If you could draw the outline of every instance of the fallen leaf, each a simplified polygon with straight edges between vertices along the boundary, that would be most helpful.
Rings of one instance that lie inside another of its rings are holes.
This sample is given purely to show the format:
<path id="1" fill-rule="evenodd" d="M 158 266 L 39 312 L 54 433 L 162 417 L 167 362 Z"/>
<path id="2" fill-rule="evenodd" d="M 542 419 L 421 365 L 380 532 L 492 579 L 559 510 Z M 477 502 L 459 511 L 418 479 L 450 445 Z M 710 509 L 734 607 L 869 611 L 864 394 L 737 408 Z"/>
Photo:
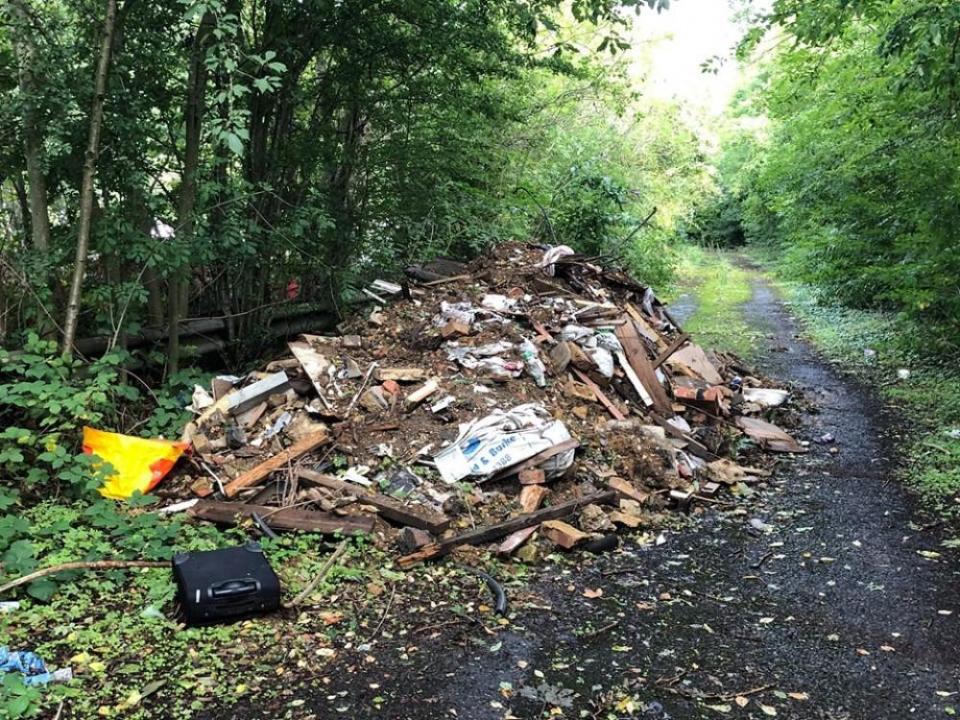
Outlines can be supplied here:
<path id="1" fill-rule="evenodd" d="M 859 654 L 863 656 L 867 656 L 871 654 L 870 653 L 867 649 L 859 648 L 855 651 Z"/>
<path id="2" fill-rule="evenodd" d="M 772 717 L 777 715 L 777 710 L 772 706 L 761 704 L 759 706 L 761 710 L 764 714 Z"/>
<path id="3" fill-rule="evenodd" d="M 590 599 L 600 598 L 603 594 L 603 590 L 601 588 L 593 589 L 588 588 L 583 591 L 583 596 Z"/>
<path id="4" fill-rule="evenodd" d="M 805 701 L 809 699 L 809 695 L 804 692 L 792 692 L 787 695 L 793 699 L 799 701 Z"/>
<path id="5" fill-rule="evenodd" d="M 750 702 L 748 698 L 743 696 L 735 696 L 734 701 L 737 705 L 737 706 L 742 708 L 747 706 Z"/>
<path id="6" fill-rule="evenodd" d="M 147 683 L 140 692 L 141 697 L 145 698 L 154 693 L 166 684 L 165 678 Z"/>
<path id="7" fill-rule="evenodd" d="M 718 712 L 726 713 L 731 712 L 732 708 L 730 704 L 719 704 L 715 705 L 706 705 L 707 708 Z"/>

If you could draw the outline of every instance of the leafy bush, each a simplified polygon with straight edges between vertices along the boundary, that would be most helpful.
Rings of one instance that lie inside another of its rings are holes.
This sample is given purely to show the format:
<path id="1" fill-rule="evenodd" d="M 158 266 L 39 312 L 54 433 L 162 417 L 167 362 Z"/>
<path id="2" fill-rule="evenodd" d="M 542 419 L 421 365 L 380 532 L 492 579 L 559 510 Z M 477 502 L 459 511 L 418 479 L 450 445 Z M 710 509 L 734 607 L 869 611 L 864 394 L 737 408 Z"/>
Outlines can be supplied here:
<path id="1" fill-rule="evenodd" d="M 5 427 L 0 433 L 0 470 L 12 485 L 27 493 L 43 496 L 64 491 L 75 495 L 86 491 L 92 478 L 90 460 L 77 454 L 82 426 L 118 425 L 121 421 L 122 405 L 138 399 L 139 395 L 133 387 L 121 382 L 123 355 L 119 352 L 109 354 L 89 365 L 57 354 L 56 344 L 31 335 L 22 352 L 13 353 L 0 349 L 0 423 Z"/>
<path id="2" fill-rule="evenodd" d="M 78 523 L 99 533 L 95 544 L 71 546 L 67 560 L 109 558 L 167 559 L 180 526 L 177 521 L 164 521 L 141 509 L 154 501 L 149 497 L 134 497 L 124 505 L 100 497 L 97 491 L 112 469 L 98 458 L 79 453 L 83 425 L 123 430 L 125 425 L 134 426 L 149 435 L 178 432 L 184 421 L 184 391 L 194 379 L 190 374 L 174 377 L 162 392 L 151 394 L 149 406 L 135 386 L 122 383 L 125 354 L 115 351 L 89 364 L 58 355 L 55 344 L 33 336 L 29 339 L 23 351 L 14 354 L 0 349 L 0 421 L 5 427 L 0 433 L 0 471 L 7 481 L 0 491 L 0 564 L 3 576 L 14 577 L 34 571 L 43 557 L 46 565 L 55 562 L 64 534 Z M 40 601 L 49 599 L 57 588 L 55 579 L 45 578 L 28 585 L 27 593 Z M 80 503 L 67 505 L 61 511 L 44 503 L 50 499 Z M 48 510 L 37 514 L 23 511 L 39 503 Z M 140 422 L 136 414 L 140 408 L 148 416 Z"/>
<path id="3" fill-rule="evenodd" d="M 955 32 L 955 7 L 930 0 L 838 5 L 825 12 L 819 4 L 777 0 L 775 15 L 800 42 L 782 43 L 755 83 L 732 110 L 739 127 L 725 139 L 723 156 L 717 160 L 722 182 L 738 203 L 749 242 L 775 245 L 790 276 L 819 287 L 826 298 L 856 308 L 901 313 L 917 322 L 915 345 L 934 353 L 952 354 L 960 347 L 960 299 L 956 279 L 960 272 L 956 235 L 960 212 L 955 193 L 960 183 L 960 132 L 955 121 L 957 53 L 954 44 L 940 40 L 946 26 Z"/>

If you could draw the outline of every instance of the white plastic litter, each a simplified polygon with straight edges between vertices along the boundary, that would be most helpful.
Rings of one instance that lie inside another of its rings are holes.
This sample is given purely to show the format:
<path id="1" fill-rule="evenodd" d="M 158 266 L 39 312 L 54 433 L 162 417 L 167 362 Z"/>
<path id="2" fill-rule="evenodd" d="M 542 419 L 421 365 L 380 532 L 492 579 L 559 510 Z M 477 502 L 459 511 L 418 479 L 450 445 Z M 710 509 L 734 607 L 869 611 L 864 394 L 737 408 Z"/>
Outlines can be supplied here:
<path id="1" fill-rule="evenodd" d="M 513 343 L 505 341 L 498 342 L 476 347 L 470 346 L 461 346 L 455 342 L 448 342 L 444 346 L 447 352 L 447 360 L 455 361 L 467 369 L 475 369 L 482 358 L 496 356 L 512 351 L 514 347 Z"/>
<path id="2" fill-rule="evenodd" d="M 476 319 L 477 310 L 470 302 L 463 302 L 453 303 L 441 302 L 440 313 L 434 316 L 433 320 L 434 326 L 441 327 L 452 321 L 472 325 Z"/>
<path id="3" fill-rule="evenodd" d="M 666 420 L 667 424 L 668 424 L 683 432 L 688 433 L 692 432 L 692 429 L 688 422 L 682 416 L 676 416 Z"/>
<path id="4" fill-rule="evenodd" d="M 761 388 L 743 388 L 743 397 L 746 402 L 754 403 L 766 407 L 776 407 L 784 404 L 789 396 L 789 392 L 784 390 Z"/>
<path id="5" fill-rule="evenodd" d="M 575 254 L 574 250 L 568 246 L 564 245 L 560 245 L 551 248 L 546 251 L 539 265 L 540 267 L 544 268 L 545 273 L 550 276 L 555 276 L 555 265 L 556 261 L 564 257 L 571 256 Z"/>
<path id="6" fill-rule="evenodd" d="M 367 476 L 370 471 L 370 467 L 363 465 L 351 467 L 338 477 L 339 479 L 366 487 L 370 487 L 373 483 Z"/>
<path id="7" fill-rule="evenodd" d="M 537 347 L 528 339 L 524 339 L 521 344 L 520 351 L 526 365 L 527 372 L 534 380 L 539 387 L 546 387 L 546 367 L 540 359 Z"/>
<path id="8" fill-rule="evenodd" d="M 174 514 L 188 510 L 199 502 L 199 498 L 192 498 L 194 499 L 185 500 L 165 507 L 158 510 L 157 515 L 164 516 Z"/>
<path id="9" fill-rule="evenodd" d="M 505 382 L 520 377 L 524 369 L 524 363 L 516 360 L 509 361 L 499 357 L 489 357 L 479 360 L 476 364 L 475 369 L 478 374 L 498 382 Z"/>
<path id="10" fill-rule="evenodd" d="M 594 331 L 590 328 L 573 324 L 569 324 L 563 327 L 559 335 L 559 339 L 563 341 L 569 341 L 578 342 L 585 339 L 593 337 Z"/>
<path id="11" fill-rule="evenodd" d="M 563 422 L 554 419 L 542 405 L 530 403 L 518 406 L 508 411 L 496 411 L 485 417 L 461 426 L 457 441 L 434 456 L 437 469 L 446 483 L 455 483 L 467 477 L 486 478 L 570 439 L 570 434 Z M 561 474 L 572 465 L 575 451 L 571 450 L 550 458 L 540 466 L 551 478 Z"/>
<path id="12" fill-rule="evenodd" d="M 508 312 L 513 310 L 517 301 L 504 295 L 496 294 L 488 294 L 483 297 L 481 303 L 482 307 L 497 312 Z"/>
<path id="13" fill-rule="evenodd" d="M 206 389 L 199 385 L 195 385 L 193 390 L 191 403 L 185 408 L 197 414 L 201 414 L 203 410 L 213 405 L 215 401 L 212 396 L 208 393 Z"/>
<path id="14" fill-rule="evenodd" d="M 431 413 L 437 413 L 450 407 L 456 400 L 454 396 L 449 395 L 430 406 Z"/>
<path id="15" fill-rule="evenodd" d="M 602 347 L 595 347 L 591 348 L 584 348 L 585 352 L 589 355 L 597 366 L 600 373 L 607 378 L 612 378 L 614 374 L 614 357 L 610 351 Z"/>

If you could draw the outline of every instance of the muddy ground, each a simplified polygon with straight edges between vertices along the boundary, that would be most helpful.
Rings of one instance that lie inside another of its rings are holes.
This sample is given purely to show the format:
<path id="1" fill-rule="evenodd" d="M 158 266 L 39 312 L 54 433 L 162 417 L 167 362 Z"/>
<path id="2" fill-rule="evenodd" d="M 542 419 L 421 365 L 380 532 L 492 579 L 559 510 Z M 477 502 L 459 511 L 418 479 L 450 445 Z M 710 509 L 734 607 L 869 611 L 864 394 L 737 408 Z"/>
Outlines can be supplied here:
<path id="1" fill-rule="evenodd" d="M 511 584 L 511 623 L 499 629 L 489 614 L 484 626 L 454 604 L 438 607 L 431 590 L 408 583 L 399 588 L 368 642 L 354 642 L 319 676 L 290 679 L 286 697 L 263 699 L 209 718 L 348 718 L 497 720 L 510 717 L 766 718 L 894 719 L 946 717 L 960 706 L 957 581 L 959 566 L 940 550 L 941 532 L 916 512 L 912 498 L 893 479 L 900 421 L 868 390 L 820 358 L 797 334 L 797 328 L 771 289 L 757 275 L 752 300 L 743 307 L 748 324 L 763 331 L 757 363 L 763 371 L 796 384 L 818 406 L 799 435 L 810 441 L 832 432 L 835 443 L 812 443 L 809 455 L 787 463 L 746 512 L 709 511 L 665 531 L 660 544 L 630 540 L 617 552 L 595 557 L 585 555 L 534 566 L 525 584 Z M 430 607 L 421 627 L 411 623 L 410 607 Z M 587 590 L 603 590 L 601 597 L 584 597 Z M 478 583 L 474 600 L 486 597 Z"/>

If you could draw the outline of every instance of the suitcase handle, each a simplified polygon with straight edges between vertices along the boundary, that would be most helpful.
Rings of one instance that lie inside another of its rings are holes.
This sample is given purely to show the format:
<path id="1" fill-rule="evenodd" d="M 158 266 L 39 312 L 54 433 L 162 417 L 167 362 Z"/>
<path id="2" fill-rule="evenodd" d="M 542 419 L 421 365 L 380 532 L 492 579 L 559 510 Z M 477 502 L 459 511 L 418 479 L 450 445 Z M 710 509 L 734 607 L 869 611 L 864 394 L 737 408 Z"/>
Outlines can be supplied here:
<path id="1" fill-rule="evenodd" d="M 233 597 L 255 593 L 259 591 L 260 587 L 259 581 L 248 579 L 232 579 L 213 585 L 210 589 L 212 597 L 217 598 Z"/>

